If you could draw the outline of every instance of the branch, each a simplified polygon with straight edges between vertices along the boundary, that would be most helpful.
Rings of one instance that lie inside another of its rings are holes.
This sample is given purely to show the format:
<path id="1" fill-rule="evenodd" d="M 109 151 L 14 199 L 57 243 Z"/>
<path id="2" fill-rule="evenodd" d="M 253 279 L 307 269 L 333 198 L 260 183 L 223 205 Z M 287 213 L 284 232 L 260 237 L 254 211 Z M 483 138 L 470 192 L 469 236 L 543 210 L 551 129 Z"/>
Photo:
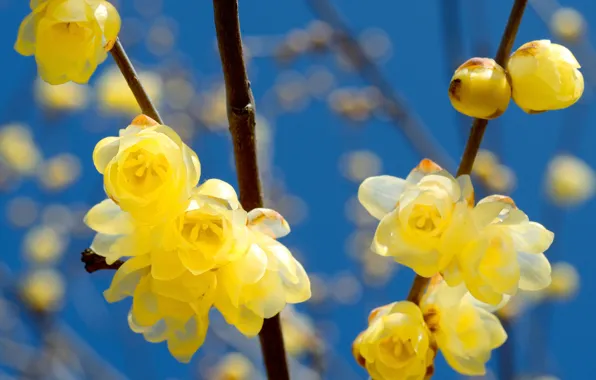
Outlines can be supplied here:
<path id="1" fill-rule="evenodd" d="M 263 202 L 256 152 L 255 123 L 255 112 L 254 101 L 244 61 L 237 0 L 213 0 L 215 25 L 226 90 L 227 107 L 229 127 L 233 142 L 241 204 L 246 211 L 263 206 Z M 268 379 L 273 380 L 289 380 L 289 375 L 279 315 L 266 319 L 259 335 Z"/>
<path id="2" fill-rule="evenodd" d="M 402 96 L 398 94 L 381 72 L 380 68 L 368 57 L 348 27 L 329 0 L 308 0 L 307 3 L 316 15 L 333 27 L 333 38 L 337 45 L 351 62 L 361 77 L 379 89 L 384 96 L 385 106 L 385 111 L 392 121 L 423 158 L 429 158 L 450 170 L 455 167 L 455 162 L 435 138 L 428 128 L 408 106 Z"/>
<path id="3" fill-rule="evenodd" d="M 81 254 L 81 260 L 85 265 L 85 269 L 88 273 L 92 273 L 96 271 L 101 270 L 107 269 L 116 270 L 120 268 L 124 263 L 121 259 L 111 264 L 107 264 L 104 257 L 96 254 L 92 249 L 89 248 L 84 250 Z"/>
<path id="4" fill-rule="evenodd" d="M 496 55 L 495 60 L 501 67 L 506 67 L 508 59 L 520 25 L 527 2 L 527 0 L 515 0 Z M 472 167 L 482 141 L 486 128 L 488 124 L 488 120 L 475 118 L 473 123 L 456 176 L 459 176 L 471 173 Z M 410 291 L 407 300 L 418 303 L 424 291 L 431 279 L 416 275 Z"/>

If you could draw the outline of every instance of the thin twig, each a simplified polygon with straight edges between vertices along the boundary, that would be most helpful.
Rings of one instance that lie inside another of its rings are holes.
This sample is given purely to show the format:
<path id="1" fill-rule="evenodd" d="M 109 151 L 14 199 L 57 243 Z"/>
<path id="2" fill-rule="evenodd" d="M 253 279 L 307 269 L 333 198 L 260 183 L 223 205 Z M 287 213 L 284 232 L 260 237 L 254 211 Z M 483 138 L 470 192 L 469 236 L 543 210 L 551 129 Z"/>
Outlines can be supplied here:
<path id="1" fill-rule="evenodd" d="M 404 135 L 418 153 L 424 158 L 429 158 L 450 170 L 455 167 L 455 163 L 443 147 L 435 138 L 426 125 L 421 121 L 419 116 L 407 105 L 405 99 L 395 90 L 384 76 L 380 68 L 367 56 L 349 28 L 343 20 L 336 8 L 327 0 L 308 0 L 307 4 L 317 16 L 333 27 L 333 39 L 336 45 L 349 60 L 362 78 L 380 90 L 384 98 L 384 110 L 394 124 Z"/>
<path id="2" fill-rule="evenodd" d="M 92 249 L 89 248 L 84 250 L 81 254 L 81 260 L 85 265 L 85 269 L 88 273 L 92 273 L 99 270 L 106 270 L 104 269 L 116 270 L 120 268 L 124 263 L 121 259 L 111 264 L 107 264 L 105 258 L 95 253 Z"/>
<path id="3" fill-rule="evenodd" d="M 132 92 L 143 113 L 161 124 L 164 124 L 156 108 L 143 86 L 138 76 L 119 39 L 118 39 L 111 50 L 113 58 L 120 70 Z"/>
<path id="4" fill-rule="evenodd" d="M 254 101 L 244 61 L 237 0 L 213 0 L 215 26 L 225 82 L 229 128 L 233 141 L 240 197 L 241 204 L 247 210 L 262 207 L 263 202 L 256 151 L 255 124 L 255 112 Z M 279 315 L 272 318 L 265 320 L 259 336 L 268 378 L 272 380 L 289 380 L 289 375 Z"/>
<path id="5" fill-rule="evenodd" d="M 513 6 L 495 58 L 496 62 L 503 67 L 505 67 L 518 31 L 527 2 L 527 0 L 516 0 Z M 486 128 L 488 124 L 488 120 L 480 119 L 474 119 L 468 140 L 457 172 L 457 176 L 463 175 L 471 173 L 472 167 L 482 141 Z M 407 300 L 418 303 L 420 301 L 422 293 L 430 281 L 430 278 L 426 278 L 416 275 L 410 291 Z"/>

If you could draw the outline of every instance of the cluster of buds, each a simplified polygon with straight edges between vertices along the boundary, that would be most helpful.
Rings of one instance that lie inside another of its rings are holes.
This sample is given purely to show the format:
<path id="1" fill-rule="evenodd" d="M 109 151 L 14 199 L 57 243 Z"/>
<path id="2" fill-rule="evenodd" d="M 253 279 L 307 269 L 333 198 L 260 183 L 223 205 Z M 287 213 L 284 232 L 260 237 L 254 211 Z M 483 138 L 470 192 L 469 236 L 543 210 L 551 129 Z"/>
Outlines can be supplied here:
<path id="1" fill-rule="evenodd" d="M 563 46 L 552 43 L 548 40 L 539 40 L 524 44 L 509 57 L 506 69 L 490 58 L 473 58 L 467 61 L 458 68 L 452 78 L 449 88 L 449 97 L 454 108 L 465 115 L 482 119 L 493 119 L 504 113 L 511 98 L 523 110 L 528 113 L 538 113 L 566 108 L 578 101 L 584 91 L 584 81 L 579 64 L 571 52 Z"/>

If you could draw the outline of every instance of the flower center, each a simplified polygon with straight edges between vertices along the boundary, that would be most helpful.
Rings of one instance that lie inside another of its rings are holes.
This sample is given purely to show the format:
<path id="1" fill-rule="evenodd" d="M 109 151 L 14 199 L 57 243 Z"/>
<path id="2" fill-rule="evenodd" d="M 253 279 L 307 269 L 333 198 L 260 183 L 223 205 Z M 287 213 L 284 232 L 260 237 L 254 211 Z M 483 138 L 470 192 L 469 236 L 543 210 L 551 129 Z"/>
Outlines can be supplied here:
<path id="1" fill-rule="evenodd" d="M 431 205 L 415 205 L 410 216 L 409 221 L 410 226 L 413 230 L 425 233 L 431 233 L 437 230 L 441 223 L 441 216 L 436 207 Z"/>
<path id="2" fill-rule="evenodd" d="M 203 212 L 199 210 L 194 210 L 186 213 L 184 222 L 181 233 L 182 237 L 190 244 L 199 250 L 214 250 L 222 244 L 225 238 L 224 223 L 221 217 Z"/>
<path id="3" fill-rule="evenodd" d="M 135 188 L 139 189 L 143 192 L 149 192 L 154 190 L 160 186 L 166 179 L 169 169 L 169 164 L 166 158 L 163 154 L 154 154 L 144 149 L 139 149 L 129 154 L 123 165 L 124 172 L 127 179 Z"/>

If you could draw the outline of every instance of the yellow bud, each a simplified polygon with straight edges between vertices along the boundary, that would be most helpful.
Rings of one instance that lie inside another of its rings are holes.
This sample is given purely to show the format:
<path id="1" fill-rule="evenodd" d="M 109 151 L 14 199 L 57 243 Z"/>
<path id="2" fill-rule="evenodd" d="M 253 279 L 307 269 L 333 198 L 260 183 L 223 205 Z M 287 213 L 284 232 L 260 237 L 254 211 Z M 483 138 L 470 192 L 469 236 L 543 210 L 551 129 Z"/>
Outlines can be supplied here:
<path id="1" fill-rule="evenodd" d="M 70 82 L 60 85 L 53 86 L 40 79 L 36 81 L 36 89 L 35 89 L 37 101 L 47 108 L 58 110 L 74 110 L 86 107 L 88 98 L 87 87 L 85 86 Z"/>
<path id="2" fill-rule="evenodd" d="M 56 229 L 48 226 L 41 226 L 29 230 L 25 236 L 23 244 L 23 249 L 27 259 L 37 264 L 46 264 L 55 262 L 64 252 L 68 244 L 67 239 L 62 236 Z"/>
<path id="3" fill-rule="evenodd" d="M 524 44 L 512 54 L 508 62 L 507 70 L 510 76 L 513 92 L 512 96 L 517 105 L 527 113 L 538 113 L 547 111 L 567 108 L 576 102 L 581 96 L 584 90 L 584 81 L 583 76 L 579 70 L 580 66 L 573 54 L 564 46 L 552 43 L 548 40 L 538 40 Z"/>
<path id="4" fill-rule="evenodd" d="M 550 22 L 550 26 L 552 33 L 560 39 L 572 42 L 577 40 L 584 35 L 586 24 L 585 20 L 581 13 L 572 8 L 559 8 L 552 16 Z"/>
<path id="5" fill-rule="evenodd" d="M 580 277 L 575 267 L 568 263 L 562 262 L 552 265 L 552 280 L 551 285 L 546 289 L 550 297 L 562 299 L 570 299 L 576 294 L 579 287 Z"/>
<path id="6" fill-rule="evenodd" d="M 30 274 L 26 277 L 21 290 L 24 301 L 33 309 L 39 311 L 55 311 L 61 306 L 61 302 L 63 298 L 65 289 L 64 281 L 60 273 L 49 269 L 47 270 L 39 270 Z"/>
<path id="7" fill-rule="evenodd" d="M 596 188 L 596 175 L 590 166 L 579 158 L 569 155 L 558 155 L 550 162 L 548 166 L 546 187 L 549 195 L 554 202 L 562 206 L 571 206 L 579 204 L 587 200 L 592 197 Z"/>
<path id="8" fill-rule="evenodd" d="M 485 119 L 492 119 L 498 117 L 507 109 L 511 96 L 511 87 L 504 69 L 492 59 L 486 58 L 472 58 L 467 61 L 458 68 L 452 77 L 449 89 L 449 96 L 452 106 L 458 111 L 468 116 Z"/>

